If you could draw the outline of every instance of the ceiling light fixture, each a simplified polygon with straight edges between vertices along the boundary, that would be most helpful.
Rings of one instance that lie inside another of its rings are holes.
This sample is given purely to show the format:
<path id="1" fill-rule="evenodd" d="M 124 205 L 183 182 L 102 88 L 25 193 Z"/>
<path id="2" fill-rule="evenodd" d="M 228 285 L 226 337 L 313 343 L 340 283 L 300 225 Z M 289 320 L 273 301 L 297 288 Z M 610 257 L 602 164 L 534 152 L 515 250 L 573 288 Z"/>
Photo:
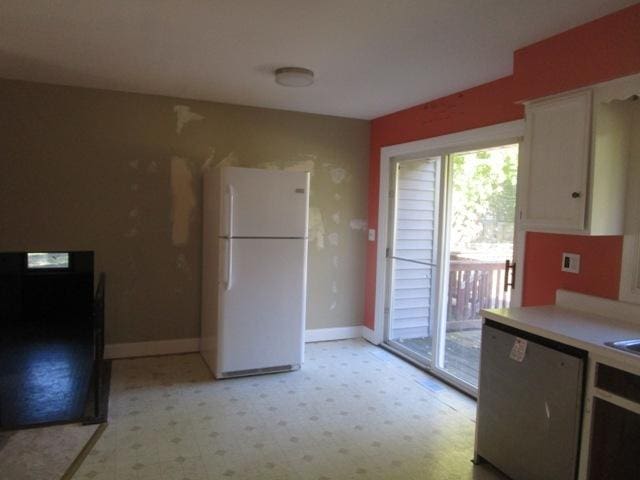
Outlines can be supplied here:
<path id="1" fill-rule="evenodd" d="M 302 87 L 311 85 L 314 80 L 314 72 L 308 69 L 297 67 L 283 67 L 275 70 L 275 81 L 280 85 L 290 87 Z"/>

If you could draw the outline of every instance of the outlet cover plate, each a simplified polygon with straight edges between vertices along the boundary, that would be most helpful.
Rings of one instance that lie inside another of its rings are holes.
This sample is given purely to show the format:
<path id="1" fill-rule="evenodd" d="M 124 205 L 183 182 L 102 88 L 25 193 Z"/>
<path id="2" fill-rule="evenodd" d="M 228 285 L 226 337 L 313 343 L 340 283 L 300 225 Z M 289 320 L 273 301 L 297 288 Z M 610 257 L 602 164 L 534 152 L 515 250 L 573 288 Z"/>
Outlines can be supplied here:
<path id="1" fill-rule="evenodd" d="M 564 272 L 574 273 L 576 274 L 580 272 L 580 255 L 572 253 L 562 253 L 562 263 L 561 270 Z"/>

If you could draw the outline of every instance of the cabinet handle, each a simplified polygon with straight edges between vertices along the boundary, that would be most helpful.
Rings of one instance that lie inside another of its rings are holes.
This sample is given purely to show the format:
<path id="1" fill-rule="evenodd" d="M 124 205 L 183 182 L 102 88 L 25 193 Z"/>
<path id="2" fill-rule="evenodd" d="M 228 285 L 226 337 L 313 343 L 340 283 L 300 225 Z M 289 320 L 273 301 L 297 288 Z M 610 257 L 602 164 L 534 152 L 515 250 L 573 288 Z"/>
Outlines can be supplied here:
<path id="1" fill-rule="evenodd" d="M 572 198 L 580 198 L 581 194 L 580 192 L 572 192 L 572 195 L 571 193 Z"/>

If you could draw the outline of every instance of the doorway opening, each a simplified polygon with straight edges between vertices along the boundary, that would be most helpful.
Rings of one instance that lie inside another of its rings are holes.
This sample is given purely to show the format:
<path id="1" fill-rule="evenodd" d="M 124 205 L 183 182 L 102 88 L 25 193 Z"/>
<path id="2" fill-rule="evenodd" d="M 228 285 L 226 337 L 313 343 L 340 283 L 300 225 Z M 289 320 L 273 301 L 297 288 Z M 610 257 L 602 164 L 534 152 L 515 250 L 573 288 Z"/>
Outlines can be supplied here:
<path id="1" fill-rule="evenodd" d="M 390 164 L 389 226 L 387 256 L 387 282 L 384 341 L 389 346 L 471 394 L 477 392 L 482 319 L 480 309 L 509 307 L 511 303 L 511 287 L 514 277 L 514 250 L 518 153 L 518 143 L 414 158 L 393 159 Z"/>

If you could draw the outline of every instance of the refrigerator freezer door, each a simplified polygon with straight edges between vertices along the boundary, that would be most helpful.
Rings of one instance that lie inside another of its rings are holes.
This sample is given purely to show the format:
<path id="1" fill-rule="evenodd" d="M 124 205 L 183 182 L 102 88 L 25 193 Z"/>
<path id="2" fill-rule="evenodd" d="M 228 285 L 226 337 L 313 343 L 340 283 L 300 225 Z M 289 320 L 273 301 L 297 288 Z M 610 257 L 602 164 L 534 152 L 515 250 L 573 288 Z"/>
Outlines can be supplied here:
<path id="1" fill-rule="evenodd" d="M 287 238 L 303 238 L 307 236 L 309 187 L 309 173 L 230 167 L 225 167 L 222 172 L 222 197 L 221 236 L 232 237 L 264 237 Z"/>
<path id="2" fill-rule="evenodd" d="M 230 243 L 231 260 L 228 278 L 219 285 L 220 305 L 220 315 L 216 369 L 215 373 L 218 378 L 241 371 L 302 364 L 303 358 L 306 299 L 306 269 L 307 241 L 303 239 L 232 239 Z"/>

